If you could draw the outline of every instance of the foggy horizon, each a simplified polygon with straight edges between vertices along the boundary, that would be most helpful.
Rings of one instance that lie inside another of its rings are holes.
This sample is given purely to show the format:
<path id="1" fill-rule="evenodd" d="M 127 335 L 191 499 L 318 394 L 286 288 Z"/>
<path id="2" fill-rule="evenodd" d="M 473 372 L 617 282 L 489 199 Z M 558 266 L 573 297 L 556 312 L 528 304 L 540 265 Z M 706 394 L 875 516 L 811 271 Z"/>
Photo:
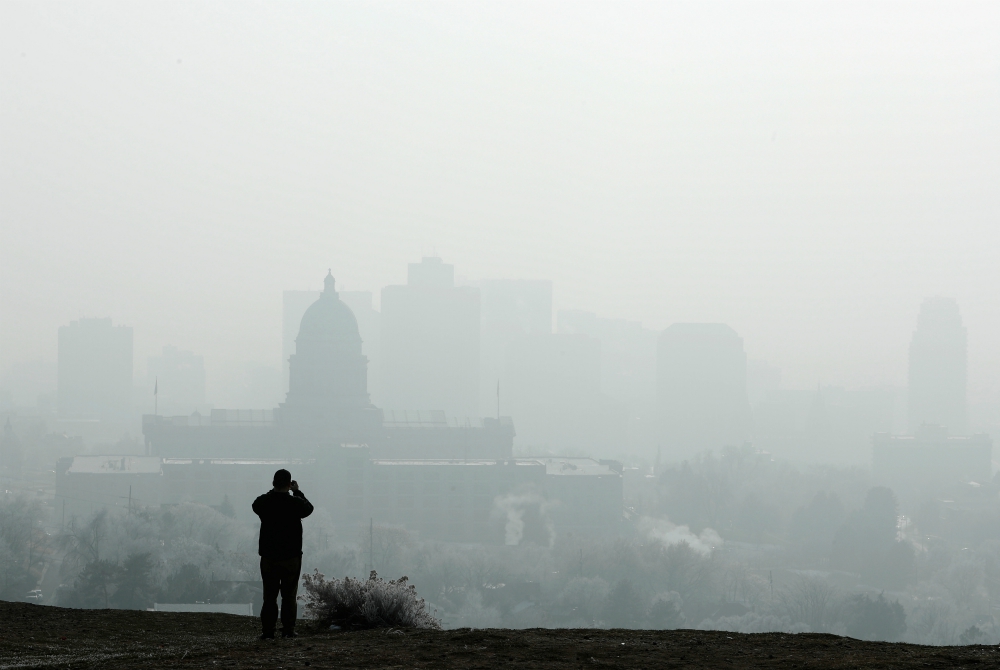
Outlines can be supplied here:
<path id="1" fill-rule="evenodd" d="M 451 2 L 57 3 L 0 3 L 0 613 L 19 623 L 7 648 L 26 663 L 189 665 L 329 662 L 346 653 L 360 667 L 387 649 L 393 664 L 510 665 L 521 651 L 549 669 L 587 662 L 652 666 L 736 659 L 768 667 L 797 659 L 904 664 L 977 659 L 1000 640 L 1000 463 L 992 447 L 1000 424 L 1000 4 L 984 2 Z M 382 627 L 387 645 L 356 631 Z"/>
<path id="2" fill-rule="evenodd" d="M 345 290 L 371 290 L 405 282 L 406 264 L 434 254 L 455 265 L 459 282 L 499 278 L 551 279 L 554 313 L 570 308 L 638 322 L 655 331 L 680 322 L 724 322 L 744 338 L 747 355 L 780 369 L 782 388 L 904 386 L 907 347 L 923 298 L 940 295 L 956 298 L 969 335 L 969 402 L 978 406 L 1000 406 L 1000 312 L 993 235 L 998 213 L 1000 73 L 1000 14 L 992 4 L 888 4 L 466 5 L 324 5 L 78 6 L 9 3 L 3 10 L 3 139 L 0 371 L 39 360 L 54 365 L 56 329 L 81 317 L 107 317 L 134 328 L 136 377 L 165 344 L 205 356 L 209 390 L 224 384 L 226 367 L 252 362 L 280 369 L 282 290 L 317 290 L 328 267 Z"/>

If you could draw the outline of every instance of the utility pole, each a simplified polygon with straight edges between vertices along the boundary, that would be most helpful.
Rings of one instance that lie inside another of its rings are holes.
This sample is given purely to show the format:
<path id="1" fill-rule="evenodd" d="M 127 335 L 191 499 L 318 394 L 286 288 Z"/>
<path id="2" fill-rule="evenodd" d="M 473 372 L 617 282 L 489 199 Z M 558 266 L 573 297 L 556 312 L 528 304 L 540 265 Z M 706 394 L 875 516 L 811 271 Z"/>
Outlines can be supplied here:
<path id="1" fill-rule="evenodd" d="M 370 517 L 370 530 L 369 563 L 369 572 L 374 571 L 373 556 L 373 519 L 374 518 Z"/>

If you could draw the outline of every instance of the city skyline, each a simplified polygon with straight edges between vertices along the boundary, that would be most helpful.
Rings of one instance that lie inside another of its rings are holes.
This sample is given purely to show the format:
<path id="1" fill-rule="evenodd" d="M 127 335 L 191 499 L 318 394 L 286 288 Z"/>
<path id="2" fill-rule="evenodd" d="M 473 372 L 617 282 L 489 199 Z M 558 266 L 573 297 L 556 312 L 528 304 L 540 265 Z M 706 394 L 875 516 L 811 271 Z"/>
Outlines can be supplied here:
<path id="1" fill-rule="evenodd" d="M 779 368 L 788 387 L 904 385 L 913 315 L 926 296 L 947 295 L 959 300 L 970 335 L 970 401 L 1000 403 L 1000 310 L 994 288 L 1000 278 L 990 245 L 996 221 L 999 95 L 995 83 L 1000 15 L 986 5 L 928 5 L 901 18 L 889 5 L 853 6 L 839 13 L 819 4 L 787 12 L 777 6 L 717 13 L 706 7 L 618 8 L 586 5 L 569 19 L 549 6 L 490 9 L 489 18 L 425 6 L 303 8 L 309 24 L 254 6 L 235 25 L 222 11 L 193 15 L 187 6 L 94 8 L 93 21 L 106 32 L 71 29 L 78 16 L 70 8 L 15 6 L 4 23 L 4 153 L 17 168 L 4 179 L 0 268 L 0 370 L 38 360 L 54 363 L 55 329 L 81 316 L 108 317 L 135 327 L 139 362 L 171 345 L 205 355 L 211 377 L 248 361 L 278 366 L 282 289 L 307 289 L 330 266 L 345 289 L 370 291 L 405 282 L 406 263 L 435 254 L 455 265 L 459 283 L 497 277 L 552 280 L 554 310 L 584 310 L 660 330 L 675 322 L 726 322 L 744 337 L 748 354 Z M 279 35 L 299 35 L 293 46 Z"/>
<path id="2" fill-rule="evenodd" d="M 266 366 L 276 374 L 283 368 L 285 380 L 280 386 L 282 395 L 287 389 L 287 359 L 271 352 L 258 351 L 243 359 L 226 356 L 214 356 L 172 340 L 158 338 L 112 315 L 114 322 L 133 327 L 136 333 L 135 340 L 158 343 L 150 351 L 140 350 L 139 345 L 135 345 L 134 362 L 134 379 L 137 384 L 149 380 L 149 362 L 168 347 L 189 350 L 205 359 L 208 394 L 220 392 L 220 380 L 228 376 L 219 364 Z M 955 301 L 954 297 L 936 295 L 921 298 L 911 318 L 911 323 L 907 336 L 893 356 L 900 359 L 902 366 L 895 378 L 877 383 L 867 383 L 863 380 L 845 381 L 819 379 L 812 381 L 797 381 L 796 371 L 783 367 L 775 360 L 765 359 L 746 346 L 748 360 L 766 363 L 780 371 L 781 388 L 792 389 L 800 388 L 805 389 L 821 386 L 830 386 L 850 388 L 906 388 L 909 376 L 906 349 L 914 332 L 920 307 L 929 299 L 942 299 Z M 975 356 L 975 349 L 970 347 L 973 352 L 968 372 L 969 403 L 981 403 L 995 401 L 989 385 L 977 387 L 974 382 L 983 378 L 982 364 L 991 362 L 987 356 Z M 552 309 L 552 332 L 558 332 L 560 315 L 564 318 L 572 314 L 588 315 L 611 322 L 628 323 L 653 333 L 663 331 L 650 328 L 643 322 L 624 319 L 614 319 L 588 309 Z M 372 299 L 370 308 L 377 319 L 381 313 L 377 302 L 380 290 L 345 290 L 343 282 L 338 281 L 341 292 L 349 295 L 355 310 L 363 309 L 368 294 Z M 319 289 L 285 289 L 276 292 L 279 296 L 284 294 L 286 302 L 293 295 L 300 304 L 292 311 L 300 313 L 320 293 Z M 280 303 L 278 317 L 267 330 L 273 330 L 278 333 L 278 348 L 283 353 L 288 349 L 287 316 L 281 316 Z M 16 367 L 39 362 L 50 364 L 52 373 L 52 386 L 50 390 L 54 391 L 56 355 L 50 359 L 40 358 L 15 362 L 0 370 L 0 380 L 13 366 L 16 380 Z M 533 282 L 550 280 L 496 279 L 474 281 L 457 279 L 455 286 L 477 287 L 489 281 L 510 282 Z M 703 322 L 708 323 L 722 323 L 735 329 L 745 340 L 750 339 L 733 324 L 728 322 Z M 107 315 L 80 316 L 72 320 L 109 318 L 108 314 Z M 25 406 L 31 405 L 30 398 L 17 397 L 18 404 Z M 372 388 L 378 388 L 378 378 L 370 378 Z M 966 322 L 970 320 L 963 307 L 963 316 Z M 971 339 L 974 344 L 978 338 L 973 331 Z M 675 323 L 703 323 L 697 322 L 676 321 Z M 11 390 L 0 386 L 0 390 Z M 66 326 L 68 321 L 59 325 Z"/>
<path id="3" fill-rule="evenodd" d="M 648 451 L 654 441 L 659 444 L 669 443 L 672 438 L 653 438 L 648 418 L 644 423 L 640 415 L 662 415 L 663 409 L 655 409 L 654 405 L 662 404 L 662 387 L 659 402 L 651 385 L 658 374 L 657 367 L 664 364 L 662 347 L 658 354 L 653 351 L 655 339 L 664 337 L 680 328 L 695 328 L 692 333 L 704 331 L 706 336 L 717 328 L 734 334 L 740 343 L 740 393 L 753 409 L 762 401 L 765 415 L 788 401 L 773 395 L 775 391 L 807 393 L 808 389 L 794 390 L 780 384 L 780 371 L 773 368 L 759 369 L 763 362 L 750 360 L 742 347 L 743 338 L 725 324 L 675 324 L 661 332 L 643 329 L 639 323 L 602 319 L 590 312 L 576 311 L 561 311 L 549 316 L 550 312 L 533 307 L 534 312 L 510 312 L 512 296 L 520 295 L 521 302 L 532 295 L 524 292 L 525 287 L 548 285 L 514 280 L 495 280 L 485 284 L 491 287 L 484 308 L 486 316 L 480 321 L 471 346 L 478 347 L 480 338 L 487 342 L 498 339 L 496 333 L 502 333 L 500 349 L 495 342 L 490 350 L 484 349 L 479 353 L 482 361 L 493 361 L 496 383 L 503 379 L 507 404 L 530 426 L 538 423 L 539 417 L 532 418 L 533 411 L 546 407 L 540 416 L 543 423 L 551 413 L 562 414 L 564 423 L 561 428 L 554 425 L 541 431 L 553 445 L 564 443 L 572 449 L 591 444 L 591 440 L 609 430 L 607 439 L 620 439 L 620 435 L 638 430 L 648 435 L 638 437 Z M 909 392 L 903 387 L 891 387 L 850 389 L 828 385 L 815 387 L 821 391 L 880 394 L 880 423 L 889 430 L 902 431 L 905 423 L 905 430 L 912 434 L 924 423 L 947 426 L 955 435 L 969 432 L 966 372 L 966 330 L 962 325 L 959 307 L 953 299 L 938 296 L 925 299 L 916 318 L 910 350 Z M 279 389 L 275 384 L 277 377 L 272 377 L 267 399 L 240 404 L 215 403 L 205 392 L 204 357 L 195 352 L 181 351 L 167 344 L 163 349 L 162 356 L 149 358 L 145 373 L 136 369 L 132 387 L 122 392 L 133 396 L 132 409 L 115 412 L 120 417 L 131 412 L 145 412 L 151 400 L 143 386 L 156 385 L 160 374 L 164 375 L 167 403 L 164 407 L 166 414 L 177 413 L 178 404 L 171 402 L 172 395 L 180 392 L 181 406 L 190 405 L 188 412 L 196 410 L 204 412 L 213 407 L 259 410 L 272 407 L 283 400 L 288 390 L 287 376 Z M 453 391 L 446 382 L 438 392 L 426 395 L 399 396 L 395 402 L 388 402 L 373 390 L 396 378 L 402 370 L 390 364 L 381 375 L 373 375 L 369 368 L 367 385 L 373 401 L 381 408 L 398 412 L 402 410 L 442 411 L 453 418 L 489 416 L 491 404 L 496 400 L 492 390 L 480 396 L 479 410 L 460 410 L 444 398 Z M 442 347 L 438 362 L 425 370 L 402 372 L 413 379 L 405 383 L 419 387 L 436 383 L 434 370 L 441 366 L 447 369 L 449 353 L 462 346 L 463 338 L 472 336 L 472 332 L 462 335 L 449 344 L 451 327 L 443 323 L 426 331 L 425 341 L 407 354 L 405 359 L 426 357 L 430 351 L 427 347 Z M 354 316 L 363 335 L 360 346 L 364 347 L 365 337 L 372 338 L 376 348 L 370 340 L 366 358 L 368 366 L 377 369 L 386 351 L 376 346 L 383 337 L 380 313 L 371 304 L 371 292 L 343 292 L 354 302 L 347 307 L 353 312 L 368 309 L 373 316 L 363 315 L 370 321 L 367 331 Z M 285 351 L 289 345 L 287 332 L 294 322 L 293 348 L 301 316 L 315 300 L 323 295 L 324 291 L 284 291 L 286 302 L 282 327 L 286 332 L 282 346 Z M 433 276 L 429 285 L 434 290 L 451 291 L 453 266 L 441 263 L 441 258 L 425 258 L 419 263 L 410 264 L 412 292 L 414 270 L 444 268 L 448 275 L 437 289 Z M 610 424 L 575 435 L 574 429 L 567 432 L 566 426 L 579 422 L 579 417 L 603 415 Z M 772 438 L 762 424 L 751 429 L 754 420 L 738 419 L 743 422 L 746 438 L 763 439 L 763 444 L 769 444 Z M 106 330 L 111 328 L 111 319 L 85 319 L 69 324 L 77 329 L 82 324 L 101 324 Z M 470 390 L 478 385 L 492 389 L 493 381 L 477 377 L 478 372 L 467 380 Z M 971 428 L 973 432 L 992 428 L 992 424 L 974 416 Z M 936 378 L 942 374 L 948 377 L 949 391 L 938 390 Z M 479 288 L 465 287 L 465 295 L 474 297 L 479 312 Z M 538 400 L 554 395 L 564 397 L 562 411 L 549 400 Z M 428 318 L 416 316 L 426 308 L 420 306 L 427 298 L 420 298 L 413 306 L 419 310 L 406 318 Z M 82 416 L 79 411 L 68 411 L 59 405 L 59 415 L 65 417 Z M 115 329 L 128 333 L 128 345 L 131 352 L 132 327 L 119 325 Z M 448 310 L 454 308 L 441 306 L 440 313 L 432 321 L 442 318 L 451 320 Z M 325 281 L 328 293 L 336 282 L 330 270 Z M 696 369 L 699 354 L 685 363 L 692 372 Z M 578 352 L 561 362 L 556 362 L 571 350 Z M 410 331 L 417 322 L 413 322 L 402 329 L 401 334 Z M 546 333 L 539 318 L 552 324 Z M 900 402 L 909 404 L 909 410 L 900 410 Z M 570 417 L 590 406 L 574 421 Z M 496 320 L 505 309 L 509 312 L 504 319 Z M 787 405 L 782 412 L 798 412 Z M 69 332 L 68 326 L 62 326 L 59 333 Z M 170 388 L 174 379 L 181 388 Z M 551 344 L 544 340 L 538 336 L 551 337 Z M 595 347 L 592 353 L 584 354 L 588 347 Z M 406 286 L 396 286 L 393 290 L 402 291 Z M 682 385 L 674 393 L 684 394 Z M 537 439 L 536 433 L 529 429 L 528 434 Z M 611 417 L 617 412 L 623 412 L 620 418 Z M 636 421 L 640 422 L 639 426 L 625 426 Z M 577 343 L 573 343 L 572 337 L 583 338 Z M 21 404 L 22 409 L 30 409 L 30 404 Z M 467 297 L 459 300 L 454 307 L 458 307 Z M 727 441 L 740 442 L 738 436 Z M 593 376 L 593 382 L 586 381 L 588 375 Z M 438 335 L 446 338 L 437 343 Z M 510 328 L 520 333 L 511 335 Z M 159 399 L 154 391 L 151 399 Z M 553 437 L 561 432 L 561 436 L 553 441 Z M 770 380 L 759 377 L 772 375 Z M 734 410 L 722 410 L 724 414 Z M 605 407 L 609 401 L 611 409 Z"/>

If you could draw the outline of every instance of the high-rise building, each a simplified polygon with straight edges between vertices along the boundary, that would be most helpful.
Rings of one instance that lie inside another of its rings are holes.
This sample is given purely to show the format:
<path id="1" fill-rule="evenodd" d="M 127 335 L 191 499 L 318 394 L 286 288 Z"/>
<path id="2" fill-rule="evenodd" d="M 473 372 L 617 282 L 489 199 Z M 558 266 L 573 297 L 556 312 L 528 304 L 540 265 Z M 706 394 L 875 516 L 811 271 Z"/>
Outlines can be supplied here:
<path id="1" fill-rule="evenodd" d="M 172 346 L 164 346 L 161 356 L 147 358 L 147 389 L 151 395 L 155 389 L 157 394 L 156 405 L 158 411 L 167 414 L 190 414 L 196 411 L 203 412 L 207 410 L 205 402 L 205 370 L 203 357 L 192 352 L 179 350 Z"/>
<path id="2" fill-rule="evenodd" d="M 700 450 L 742 444 L 750 435 L 752 420 L 747 394 L 747 361 L 742 338 L 726 324 L 678 323 L 669 327 L 660 335 L 657 353 L 657 375 L 658 401 L 661 424 L 661 444 L 667 457 L 689 456 Z"/>
<path id="3" fill-rule="evenodd" d="M 654 403 L 656 395 L 656 369 L 657 333 L 642 327 L 640 322 L 600 317 L 591 312 L 576 310 L 559 310 L 557 317 L 557 332 L 561 334 L 582 334 L 599 340 L 601 345 L 601 391 L 617 402 L 636 408 L 649 406 Z"/>
<path id="4" fill-rule="evenodd" d="M 386 410 L 442 410 L 451 416 L 474 417 L 479 414 L 480 328 L 480 292 L 478 288 L 454 286 L 454 265 L 442 263 L 441 258 L 424 258 L 421 263 L 410 263 L 407 285 L 383 287 L 381 299 L 381 383 L 378 388 Z"/>
<path id="5" fill-rule="evenodd" d="M 497 383 L 503 379 L 507 347 L 514 341 L 525 337 L 550 334 L 552 330 L 552 282 L 548 280 L 502 280 L 484 280 L 477 283 L 481 293 L 481 365 L 480 400 L 482 412 L 489 413 L 495 407 Z"/>
<path id="6" fill-rule="evenodd" d="M 914 433 L 924 424 L 945 426 L 952 434 L 961 435 L 967 431 L 967 335 L 956 300 L 943 297 L 932 297 L 923 301 L 909 349 L 908 420 L 910 431 Z"/>
<path id="7" fill-rule="evenodd" d="M 601 317 L 591 312 L 576 310 L 560 310 L 557 315 L 557 332 L 561 334 L 583 334 L 600 341 L 601 367 L 601 391 L 610 403 L 616 405 L 627 418 L 624 433 L 618 436 L 617 444 L 625 453 L 655 453 L 658 430 L 656 415 L 656 368 L 657 332 L 644 328 L 640 322 Z M 614 414 L 614 420 L 618 422 L 618 415 Z"/>
<path id="8" fill-rule="evenodd" d="M 518 439 L 523 448 L 536 453 L 558 453 L 596 451 L 605 455 L 618 447 L 624 432 L 624 414 L 601 393 L 601 341 L 582 334 L 539 334 L 516 339 L 507 347 L 501 397 L 504 413 L 509 412 L 518 425 Z"/>
<path id="9" fill-rule="evenodd" d="M 58 329 L 58 360 L 57 403 L 59 414 L 65 417 L 116 419 L 127 417 L 131 409 L 131 396 L 133 380 L 133 329 L 126 326 L 113 326 L 111 318 L 80 319 Z"/>

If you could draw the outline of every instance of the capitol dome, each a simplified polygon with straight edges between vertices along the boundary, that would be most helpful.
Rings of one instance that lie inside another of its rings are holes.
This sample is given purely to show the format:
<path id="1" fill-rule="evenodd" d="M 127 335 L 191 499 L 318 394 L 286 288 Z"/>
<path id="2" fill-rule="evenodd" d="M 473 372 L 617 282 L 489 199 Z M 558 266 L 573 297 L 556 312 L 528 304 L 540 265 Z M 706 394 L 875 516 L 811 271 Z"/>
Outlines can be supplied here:
<path id="1" fill-rule="evenodd" d="M 335 289 L 335 281 L 331 272 L 324 280 L 325 288 L 318 300 L 307 309 L 302 318 L 296 343 L 299 347 L 307 342 L 341 343 L 355 346 L 360 354 L 361 339 L 356 318 L 351 310 L 339 297 Z"/>
<path id="2" fill-rule="evenodd" d="M 362 352 L 362 343 L 356 318 L 351 310 L 338 296 L 332 274 L 328 273 L 322 295 L 304 312 L 295 346 L 295 353 L 289 357 L 289 391 L 284 405 L 294 413 L 296 407 L 310 406 L 316 408 L 369 407 L 370 401 L 367 391 L 367 359 Z"/>

